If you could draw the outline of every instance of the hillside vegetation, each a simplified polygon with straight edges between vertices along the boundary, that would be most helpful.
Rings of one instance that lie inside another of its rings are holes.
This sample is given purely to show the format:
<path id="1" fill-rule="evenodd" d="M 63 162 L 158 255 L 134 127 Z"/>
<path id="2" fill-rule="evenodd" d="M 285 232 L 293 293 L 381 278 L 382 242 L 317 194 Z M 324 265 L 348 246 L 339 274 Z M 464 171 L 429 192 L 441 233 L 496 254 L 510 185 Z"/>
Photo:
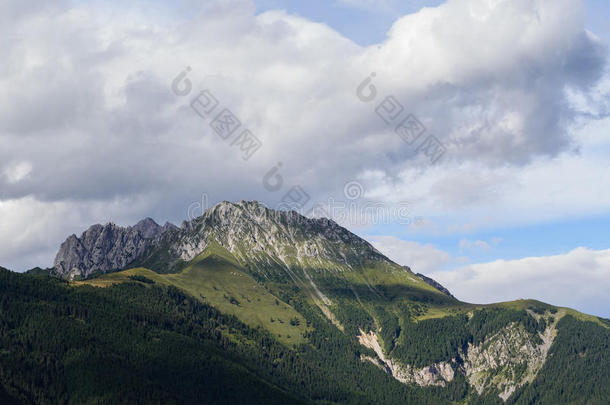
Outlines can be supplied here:
<path id="1" fill-rule="evenodd" d="M 0 269 L 0 401 L 26 403 L 203 403 L 242 404 L 304 403 L 333 404 L 607 404 L 610 397 L 610 321 L 530 299 L 487 305 L 460 302 L 440 286 L 389 260 L 369 243 L 328 219 L 308 219 L 294 212 L 272 211 L 257 203 L 244 201 L 236 204 L 223 202 L 179 228 L 167 223 L 163 228 L 150 219 L 125 228 L 110 224 L 93 226 L 79 237 L 72 235 L 60 247 L 53 270 L 34 269 L 23 275 Z"/>
<path id="2" fill-rule="evenodd" d="M 435 401 L 478 403 L 557 403 L 567 377 L 563 376 L 561 386 L 552 383 L 556 374 L 569 364 L 582 368 L 582 357 L 563 354 L 559 367 L 554 357 L 560 345 L 569 345 L 579 340 L 579 333 L 588 335 L 594 348 L 589 349 L 594 362 L 607 360 L 608 326 L 606 320 L 531 300 L 523 300 L 487 305 L 462 303 L 431 288 L 422 288 L 408 272 L 363 271 L 336 275 L 320 272 L 310 272 L 312 288 L 298 288 L 292 280 L 263 280 L 218 245 L 213 245 L 178 273 L 161 274 L 142 268 L 107 274 L 74 284 L 107 287 L 123 283 L 139 283 L 146 289 L 153 286 L 176 287 L 194 299 L 218 308 L 221 312 L 234 315 L 249 326 L 262 328 L 270 333 L 280 342 L 293 350 L 314 347 L 316 355 L 322 355 L 324 347 L 315 345 L 316 338 L 321 338 L 328 345 L 342 340 L 352 352 L 347 357 L 359 359 L 358 369 L 367 364 L 375 366 L 375 374 L 391 375 L 394 381 L 413 388 L 422 385 L 418 394 Z M 603 403 L 609 375 L 602 373 L 589 378 L 587 403 Z M 379 343 L 380 355 L 373 346 L 358 345 L 358 337 L 371 331 Z M 324 292 L 326 304 L 315 294 L 318 289 Z M 487 356 L 498 357 L 498 362 L 486 363 Z M 448 375 L 429 371 L 444 368 Z M 363 403 L 379 403 L 367 398 Z M 583 329 L 576 334 L 572 328 Z"/>

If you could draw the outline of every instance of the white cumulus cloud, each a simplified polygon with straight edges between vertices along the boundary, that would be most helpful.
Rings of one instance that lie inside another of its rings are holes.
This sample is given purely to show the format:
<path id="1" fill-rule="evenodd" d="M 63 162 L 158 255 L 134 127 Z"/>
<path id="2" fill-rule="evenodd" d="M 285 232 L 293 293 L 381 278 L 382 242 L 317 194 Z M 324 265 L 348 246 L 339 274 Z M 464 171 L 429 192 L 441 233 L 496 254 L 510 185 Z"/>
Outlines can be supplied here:
<path id="1" fill-rule="evenodd" d="M 392 260 L 400 265 L 409 266 L 413 272 L 427 274 L 437 269 L 452 260 L 451 256 L 447 253 L 430 244 L 423 244 L 416 242 L 402 240 L 393 236 L 373 236 L 368 238 L 375 248 Z"/>
<path id="2" fill-rule="evenodd" d="M 256 14 L 251 0 L 214 0 L 190 5 L 187 13 L 156 13 L 118 3 L 52 2 L 37 8 L 18 0 L 0 3 L 0 44 L 4 54 L 0 67 L 0 174 L 0 201 L 11 206 L 11 219 L 23 224 L 14 228 L 31 252 L 43 248 L 38 238 L 24 238 L 30 218 L 28 205 L 13 202 L 32 201 L 53 212 L 57 203 L 82 213 L 81 221 L 101 221 L 96 209 L 120 201 L 146 201 L 125 209 L 125 221 L 135 222 L 143 216 L 180 221 L 189 205 L 208 192 L 211 201 L 257 199 L 273 207 L 294 184 L 303 187 L 314 201 L 326 200 L 351 180 L 363 180 L 366 192 L 382 201 L 407 201 L 432 224 L 439 212 L 475 207 L 486 216 L 471 218 L 466 213 L 457 228 L 491 222 L 486 211 L 502 203 L 519 186 L 505 180 L 526 178 L 525 169 L 533 165 L 537 182 L 553 170 L 539 159 L 553 159 L 577 147 L 580 141 L 570 129 L 581 108 L 568 102 L 568 97 L 587 99 L 603 73 L 606 52 L 595 37 L 585 32 L 581 2 L 569 0 L 453 0 L 397 19 L 384 42 L 363 48 L 329 27 L 279 10 Z M 207 89 L 264 143 L 262 148 L 246 163 L 239 150 L 215 134 L 208 124 L 189 108 L 189 102 L 201 89 Z M 375 107 L 390 94 L 403 104 L 404 114 L 413 113 L 448 148 L 441 165 L 432 166 L 375 114 Z M 192 93 L 182 98 L 171 93 L 170 82 L 189 65 Z M 369 104 L 356 98 L 356 87 L 373 71 L 377 98 Z M 280 163 L 284 181 L 279 191 L 271 192 L 262 187 L 263 176 Z M 21 254 L 4 244 L 0 256 L 19 268 Z M 532 201 L 533 180 L 524 193 L 516 194 L 523 201 Z M 60 220 L 49 223 L 50 234 L 57 235 Z M 582 165 L 583 174 L 600 168 L 596 165 Z M 19 167 L 20 162 L 32 162 L 32 168 Z M 367 182 L 366 173 L 380 174 Z"/>
<path id="3" fill-rule="evenodd" d="M 513 260 L 499 260 L 488 263 L 474 264 L 462 267 L 454 271 L 437 271 L 427 274 L 449 289 L 458 298 L 465 301 L 479 303 L 488 303 L 521 299 L 535 299 L 555 305 L 575 308 L 583 312 L 595 314 L 606 318 L 610 317 L 610 250 L 592 250 L 580 247 L 564 254 L 544 257 L 530 257 Z"/>

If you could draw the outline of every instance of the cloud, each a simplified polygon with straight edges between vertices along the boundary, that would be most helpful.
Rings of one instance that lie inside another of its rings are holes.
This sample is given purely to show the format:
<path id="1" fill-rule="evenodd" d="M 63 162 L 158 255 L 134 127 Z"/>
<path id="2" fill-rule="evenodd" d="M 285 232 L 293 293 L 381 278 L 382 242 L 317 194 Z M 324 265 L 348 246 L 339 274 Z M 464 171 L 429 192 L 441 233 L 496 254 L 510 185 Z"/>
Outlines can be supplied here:
<path id="1" fill-rule="evenodd" d="M 486 242 L 481 240 L 472 241 L 468 239 L 464 238 L 465 239 L 461 239 L 459 243 L 460 251 L 464 250 L 479 249 L 485 251 L 490 250 L 491 246 Z"/>
<path id="2" fill-rule="evenodd" d="M 405 241 L 392 236 L 372 236 L 369 239 L 375 248 L 397 263 L 401 265 L 409 266 L 415 273 L 422 273 L 427 274 L 436 270 L 452 260 L 451 256 L 447 253 L 430 244 L 422 244 L 415 242 Z"/>
<path id="3" fill-rule="evenodd" d="M 486 167 L 471 163 L 459 165 L 452 171 L 441 168 L 424 173 L 414 168 L 401 173 L 399 182 L 379 181 L 370 193 L 379 196 L 391 193 L 394 199 L 408 198 L 413 204 L 414 215 L 423 216 L 429 221 L 426 230 L 428 234 L 471 233 L 480 230 L 492 230 L 501 227 L 528 226 L 556 221 L 575 220 L 588 217 L 607 215 L 610 204 L 610 189 L 599 186 L 609 182 L 607 154 L 610 150 L 607 134 L 609 118 L 586 125 L 579 132 L 579 137 L 585 144 L 578 153 L 568 152 L 551 159 L 541 159 L 523 168 L 505 167 Z"/>
<path id="4" fill-rule="evenodd" d="M 454 0 L 398 19 L 383 43 L 363 48 L 328 27 L 278 10 L 255 15 L 254 5 L 247 0 L 213 1 L 188 5 L 188 13 L 154 13 L 113 3 L 100 4 L 59 2 L 36 9 L 15 0 L 0 5 L 0 39 L 5 57 L 0 67 L 0 172 L 17 174 L 0 176 L 0 200 L 11 205 L 11 215 L 26 228 L 30 219 L 28 205 L 12 205 L 25 200 L 53 209 L 58 203 L 82 213 L 82 221 L 99 221 L 95 208 L 121 201 L 145 201 L 135 210 L 125 206 L 125 222 L 148 216 L 177 220 L 206 191 L 212 202 L 220 200 L 258 199 L 274 207 L 293 184 L 302 186 L 315 202 L 341 192 L 346 181 L 363 178 L 365 188 L 382 201 L 410 201 L 432 220 L 440 212 L 498 206 L 514 190 L 512 180 L 543 158 L 555 158 L 578 144 L 569 129 L 579 111 L 566 97 L 586 97 L 601 76 L 605 56 L 599 43 L 584 30 L 580 3 L 569 0 L 510 1 Z M 448 148 L 442 167 L 434 166 L 398 137 L 375 113 L 375 107 L 390 93 Z M 189 106 L 189 101 L 201 89 L 207 89 L 264 143 L 262 148 L 246 163 L 240 150 L 218 136 Z M 181 98 L 171 92 L 171 81 L 189 65 L 193 93 Z M 378 98 L 369 104 L 356 98 L 356 87 L 373 71 Z M 279 191 L 269 192 L 262 185 L 263 176 L 280 162 L 283 184 Z M 6 245 L 0 247 L 0 258 L 18 263 Z M 22 162 L 31 162 L 30 170 L 13 171 Z M 472 222 L 487 220 L 465 214 L 462 219 Z M 28 250 L 35 251 L 40 241 L 32 238 Z M 536 169 L 542 177 L 550 165 Z M 367 182 L 366 173 L 381 173 Z M 52 235 L 62 228 L 54 221 Z"/>
<path id="5" fill-rule="evenodd" d="M 11 184 L 17 183 L 21 181 L 27 177 L 31 172 L 33 167 L 30 162 L 25 161 L 19 163 L 14 166 L 6 168 L 4 172 L 7 181 Z"/>
<path id="6" fill-rule="evenodd" d="M 555 305 L 575 308 L 583 312 L 595 314 L 605 317 L 610 317 L 610 291 L 607 287 L 610 276 L 610 250 L 592 250 L 581 247 L 564 254 L 544 257 L 531 257 L 514 260 L 498 260 L 490 263 L 472 264 L 450 272 L 437 271 L 427 274 L 449 289 L 456 297 L 467 302 L 486 303 L 519 299 L 536 299 Z"/>
<path id="7" fill-rule="evenodd" d="M 498 237 L 494 237 L 488 242 L 481 240 L 471 240 L 467 238 L 462 238 L 459 242 L 459 249 L 460 253 L 464 251 L 479 251 L 488 252 L 499 244 L 503 239 Z"/>
<path id="8" fill-rule="evenodd" d="M 448 253 L 432 245 L 402 240 L 392 236 L 373 236 L 369 238 L 375 247 L 395 262 L 410 266 L 414 272 L 420 272 L 434 279 L 450 290 L 457 298 L 463 301 L 482 304 L 521 299 L 535 299 L 555 305 L 574 308 L 582 312 L 610 318 L 610 293 L 607 288 L 610 277 L 610 250 L 593 250 L 582 247 L 577 248 L 567 253 L 553 256 L 533 257 L 511 260 L 497 260 L 492 262 L 464 265 L 469 259 L 462 257 L 454 258 Z M 461 240 L 460 246 L 467 245 L 471 247 L 489 246 L 487 242 Z M 455 270 L 445 271 L 441 268 L 459 265 Z"/>
<path id="9" fill-rule="evenodd" d="M 372 47 L 367 50 L 367 59 L 377 66 L 376 72 L 388 89 L 411 106 L 417 114 L 449 146 L 453 159 L 486 160 L 489 164 L 506 163 L 525 164 L 537 155 L 554 155 L 568 147 L 572 143 L 566 130 L 574 114 L 564 103 L 566 88 L 586 91 L 602 77 L 605 53 L 600 43 L 585 32 L 582 26 L 582 10 L 579 2 L 564 0 L 554 2 L 521 0 L 509 1 L 451 0 L 436 8 L 427 8 L 398 20 L 391 29 L 388 40 L 379 47 Z"/>

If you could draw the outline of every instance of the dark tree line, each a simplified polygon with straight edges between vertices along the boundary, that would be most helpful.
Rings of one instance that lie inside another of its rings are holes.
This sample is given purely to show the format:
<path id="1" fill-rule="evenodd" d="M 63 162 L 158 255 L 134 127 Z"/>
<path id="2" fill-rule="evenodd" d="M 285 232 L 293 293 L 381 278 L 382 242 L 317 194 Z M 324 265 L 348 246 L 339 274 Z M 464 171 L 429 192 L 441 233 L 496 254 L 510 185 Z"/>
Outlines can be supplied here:
<path id="1" fill-rule="evenodd" d="M 461 315 L 416 322 L 412 319 L 426 303 L 404 305 L 400 318 L 380 304 L 367 311 L 345 297 L 338 301 L 346 304 L 338 315 L 346 326 L 346 333 L 339 331 L 301 291 L 288 284 L 277 282 L 267 287 L 303 315 L 311 329 L 306 335 L 307 343 L 291 347 L 284 346 L 263 329 L 249 327 L 238 320 L 188 296 L 175 287 L 164 287 L 137 279 L 107 288 L 75 287 L 63 281 L 42 275 L 21 275 L 0 269 L 0 404 L 27 403 L 45 404 L 118 403 L 295 404 L 299 403 L 402 404 L 501 403 L 494 393 L 478 398 L 460 373 L 447 387 L 421 388 L 402 384 L 372 364 L 361 360 L 362 353 L 374 357 L 373 352 L 358 344 L 353 334 L 358 328 L 375 327 L 375 320 L 381 324 L 384 343 L 394 356 L 413 365 L 426 365 L 449 358 L 470 342 L 477 343 L 511 322 L 518 322 L 534 334 L 546 326 L 544 321 L 537 322 L 524 311 L 489 309 L 478 311 L 470 318 Z M 509 402 L 521 404 L 604 403 L 610 397 L 609 352 L 609 332 L 600 326 L 566 317 L 558 324 L 558 335 L 545 365 L 533 384 L 518 391 Z"/>

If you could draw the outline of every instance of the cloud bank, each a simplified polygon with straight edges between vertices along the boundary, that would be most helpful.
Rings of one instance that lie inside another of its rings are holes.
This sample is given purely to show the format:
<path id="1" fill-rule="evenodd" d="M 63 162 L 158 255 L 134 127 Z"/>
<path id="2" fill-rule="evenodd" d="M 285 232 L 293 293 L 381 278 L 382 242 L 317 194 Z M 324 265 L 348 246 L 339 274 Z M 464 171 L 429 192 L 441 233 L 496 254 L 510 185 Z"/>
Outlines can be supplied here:
<path id="1" fill-rule="evenodd" d="M 610 292 L 607 287 L 610 276 L 610 250 L 591 250 L 581 247 L 564 254 L 545 257 L 531 257 L 515 260 L 500 260 L 488 263 L 470 265 L 451 272 L 433 272 L 429 275 L 448 288 L 460 299 L 469 302 L 488 303 L 526 298 L 533 298 L 556 305 L 575 308 L 583 312 L 610 318 Z"/>
<path id="2" fill-rule="evenodd" d="M 454 296 L 463 301 L 475 303 L 491 303 L 521 299 L 535 299 L 555 305 L 574 308 L 582 312 L 610 318 L 610 292 L 607 287 L 610 279 L 610 250 L 593 250 L 582 247 L 577 248 L 567 253 L 552 256 L 530 257 L 512 260 L 498 260 L 491 262 L 465 265 L 468 261 L 468 257 L 453 257 L 446 252 L 431 245 L 401 240 L 392 236 L 375 236 L 370 238 L 375 247 L 398 264 L 410 266 L 415 273 L 422 273 L 434 279 L 450 290 Z M 472 241 L 462 240 L 461 246 L 488 249 L 490 245 L 484 241 Z M 453 270 L 442 270 L 443 267 L 453 267 Z"/>
<path id="3" fill-rule="evenodd" d="M 24 254 L 54 250 L 64 236 L 82 230 L 84 224 L 114 220 L 130 224 L 145 216 L 178 222 L 185 217 L 188 206 L 207 192 L 212 200 L 258 199 L 274 207 L 293 184 L 302 186 L 314 201 L 338 194 L 347 181 L 357 179 L 366 185 L 367 197 L 393 204 L 405 199 L 419 205 L 420 215 L 445 224 L 436 215 L 469 206 L 493 207 L 520 185 L 513 181 L 542 160 L 558 158 L 580 145 L 571 128 L 581 113 L 569 100 L 592 94 L 604 72 L 605 50 L 584 28 L 580 2 L 569 0 L 455 0 L 397 19 L 384 42 L 362 48 L 329 27 L 277 10 L 255 15 L 253 3 L 245 0 L 213 0 L 167 16 L 142 9 L 61 1 L 34 7 L 16 0 L 0 4 L 0 43 L 5 54 L 0 67 L 0 218 L 9 218 L 11 225 L 1 233 L 16 232 L 14 243 L 0 245 L 0 263 L 22 270 L 31 262 Z M 193 96 L 206 88 L 263 142 L 261 148 L 248 162 L 188 106 Z M 447 150 L 441 162 L 434 165 L 404 141 L 374 112 L 377 105 L 390 94 L 444 144 Z M 171 82 L 189 65 L 193 93 L 180 97 L 171 92 Z M 370 102 L 361 102 L 355 90 L 373 71 L 377 98 Z M 272 193 L 262 186 L 263 176 L 280 163 L 284 184 Z M 46 237 L 31 237 L 34 220 L 45 224 Z M 32 217 L 32 212 L 45 212 L 46 218 Z"/>

